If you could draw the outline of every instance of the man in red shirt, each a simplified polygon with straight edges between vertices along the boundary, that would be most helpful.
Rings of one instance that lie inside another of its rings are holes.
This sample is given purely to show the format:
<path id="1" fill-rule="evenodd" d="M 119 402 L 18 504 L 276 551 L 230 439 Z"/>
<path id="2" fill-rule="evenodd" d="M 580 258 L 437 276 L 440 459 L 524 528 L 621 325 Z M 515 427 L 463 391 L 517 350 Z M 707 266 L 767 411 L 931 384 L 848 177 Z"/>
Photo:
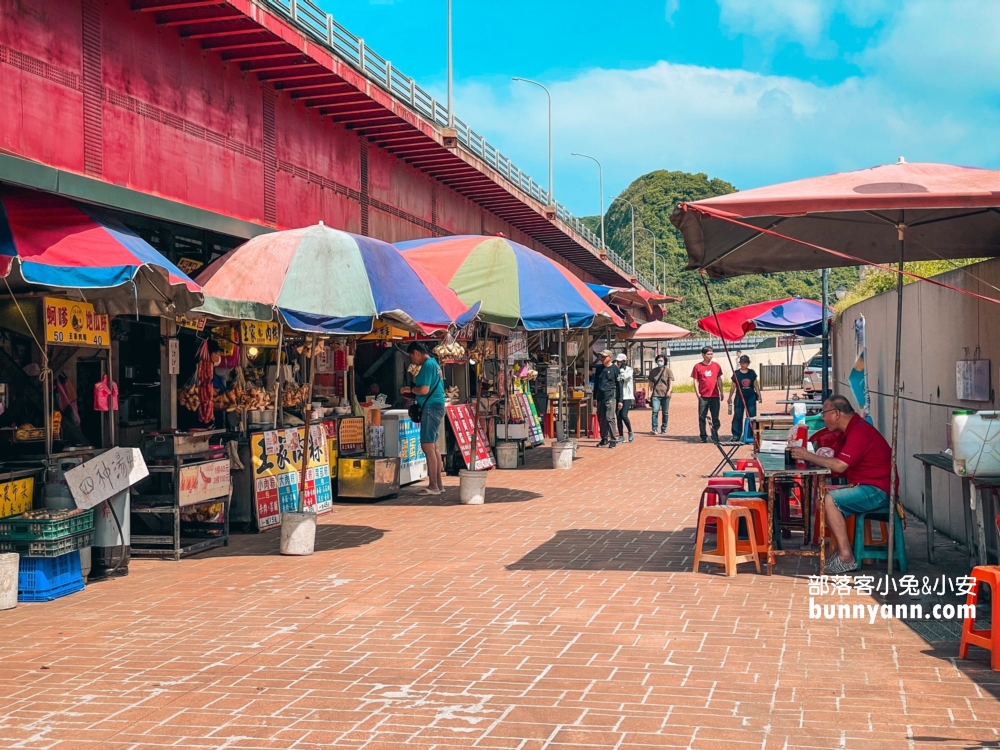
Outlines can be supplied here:
<path id="1" fill-rule="evenodd" d="M 711 413 L 712 442 L 719 442 L 719 436 L 718 432 L 721 425 L 719 417 L 722 392 L 722 370 L 720 365 L 712 361 L 714 350 L 709 345 L 701 349 L 703 360 L 695 365 L 691 376 L 695 382 L 696 390 L 699 400 L 699 426 L 700 438 L 703 443 L 707 442 L 706 425 L 706 420 Z"/>
<path id="2" fill-rule="evenodd" d="M 835 474 L 846 474 L 850 486 L 828 489 L 825 500 L 826 523 L 833 537 L 835 546 L 825 570 L 827 574 L 838 575 L 859 569 L 860 565 L 854 558 L 851 541 L 848 536 L 845 515 L 869 512 L 888 508 L 891 474 L 891 447 L 877 429 L 856 413 L 845 396 L 835 395 L 824 401 L 822 414 L 826 428 L 831 431 L 842 431 L 845 437 L 843 446 L 834 457 L 824 457 L 811 453 L 805 448 L 792 448 L 793 457 L 829 469 Z"/>

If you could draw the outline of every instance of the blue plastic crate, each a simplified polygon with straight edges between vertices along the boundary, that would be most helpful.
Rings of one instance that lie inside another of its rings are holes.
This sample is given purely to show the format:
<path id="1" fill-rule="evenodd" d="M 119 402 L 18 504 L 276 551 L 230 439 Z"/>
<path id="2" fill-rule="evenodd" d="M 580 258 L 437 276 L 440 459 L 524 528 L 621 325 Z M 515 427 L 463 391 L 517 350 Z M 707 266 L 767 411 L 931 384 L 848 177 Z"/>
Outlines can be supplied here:
<path id="1" fill-rule="evenodd" d="M 18 602 L 46 602 L 82 590 L 84 586 L 79 550 L 61 556 L 52 558 L 33 558 L 21 557 L 19 564 L 18 591 Z"/>

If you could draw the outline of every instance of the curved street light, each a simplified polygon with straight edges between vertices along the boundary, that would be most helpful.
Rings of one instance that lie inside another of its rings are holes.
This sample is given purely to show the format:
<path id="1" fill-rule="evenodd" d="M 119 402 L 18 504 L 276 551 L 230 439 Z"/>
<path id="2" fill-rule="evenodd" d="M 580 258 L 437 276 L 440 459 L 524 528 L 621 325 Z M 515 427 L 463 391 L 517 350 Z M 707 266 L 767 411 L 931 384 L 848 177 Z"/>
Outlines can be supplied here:
<path id="1" fill-rule="evenodd" d="M 647 228 L 640 226 L 639 229 L 646 232 L 651 236 L 653 243 L 653 258 L 652 279 L 655 292 L 656 270 L 656 237 L 654 233 Z"/>
<path id="2" fill-rule="evenodd" d="M 602 251 L 606 251 L 605 238 L 604 200 L 603 191 L 603 169 L 600 161 L 594 157 L 586 154 L 575 152 L 570 155 L 586 158 L 592 160 L 597 164 L 599 172 L 600 222 L 600 227 L 601 247 Z"/>
<path id="3" fill-rule="evenodd" d="M 628 200 L 619 196 L 612 198 L 612 203 L 616 200 L 624 202 L 630 207 L 631 215 L 631 252 L 632 256 L 631 261 L 633 275 L 636 273 L 635 268 L 635 209 L 632 203 Z"/>
<path id="4" fill-rule="evenodd" d="M 535 85 L 544 90 L 548 98 L 548 202 L 551 207 L 555 205 L 553 194 L 553 163 L 552 140 L 552 99 L 551 94 L 548 88 L 539 82 L 529 79 L 518 77 L 512 77 L 512 81 L 520 81 Z"/>

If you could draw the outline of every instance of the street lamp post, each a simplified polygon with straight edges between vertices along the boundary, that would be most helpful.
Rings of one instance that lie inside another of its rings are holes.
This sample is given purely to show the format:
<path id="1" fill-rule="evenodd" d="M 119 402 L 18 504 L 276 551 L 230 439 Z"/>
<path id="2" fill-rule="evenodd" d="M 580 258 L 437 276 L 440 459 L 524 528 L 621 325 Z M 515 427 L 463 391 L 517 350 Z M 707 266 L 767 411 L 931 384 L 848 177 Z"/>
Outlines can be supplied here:
<path id="1" fill-rule="evenodd" d="M 514 76 L 511 80 L 525 82 L 535 85 L 544 90 L 548 98 L 548 202 L 550 206 L 554 206 L 553 181 L 552 118 L 552 99 L 551 94 L 548 88 L 539 82 L 529 79 Z"/>
<path id="2" fill-rule="evenodd" d="M 636 274 L 635 267 L 635 210 L 633 204 L 628 200 L 619 196 L 612 199 L 612 202 L 618 200 L 626 203 L 630 207 L 631 219 L 631 249 L 632 259 L 631 257 L 632 273 Z"/>
<path id="3" fill-rule="evenodd" d="M 598 165 L 599 173 L 600 210 L 600 226 L 601 248 L 603 252 L 606 248 L 605 239 L 604 199 L 603 192 L 603 172 L 601 162 L 594 157 L 581 153 L 574 152 L 570 155 L 586 158 L 592 160 Z"/>
<path id="4" fill-rule="evenodd" d="M 653 244 L 653 256 L 652 279 L 655 288 L 656 274 L 656 238 L 654 233 L 649 229 L 644 227 L 640 227 L 639 229 L 646 232 L 651 236 Z"/>
<path id="5" fill-rule="evenodd" d="M 454 128 L 453 100 L 453 57 L 452 34 L 452 0 L 447 0 L 447 98 L 448 120 L 448 128 Z"/>

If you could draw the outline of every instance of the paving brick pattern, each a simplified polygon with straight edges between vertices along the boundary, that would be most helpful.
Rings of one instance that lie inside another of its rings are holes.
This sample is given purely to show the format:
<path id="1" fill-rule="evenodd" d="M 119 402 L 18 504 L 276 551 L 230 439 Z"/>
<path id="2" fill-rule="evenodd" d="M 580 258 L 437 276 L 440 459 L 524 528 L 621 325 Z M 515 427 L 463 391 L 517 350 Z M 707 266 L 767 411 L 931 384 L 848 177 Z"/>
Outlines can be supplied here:
<path id="1" fill-rule="evenodd" d="M 398 499 L 371 505 L 338 505 L 321 523 L 315 556 L 296 559 L 277 555 L 278 535 L 236 536 L 229 547 L 180 562 L 132 561 L 130 575 L 49 604 L 23 604 L 0 616 L 0 747 L 33 749 L 246 748 L 559 748 L 983 748 L 1000 746 L 1000 682 L 989 669 L 986 652 L 973 649 L 972 660 L 959 662 L 952 628 L 924 629 L 930 641 L 902 622 L 878 619 L 874 624 L 809 618 L 808 574 L 816 571 L 814 559 L 783 558 L 772 577 L 754 575 L 747 564 L 737 578 L 725 578 L 713 565 L 691 572 L 696 496 L 719 456 L 715 448 L 684 437 L 648 436 L 649 411 L 632 413 L 638 439 L 609 452 L 583 440 L 573 471 L 552 471 L 548 451 L 531 451 L 525 469 L 491 473 L 487 506 L 460 506 L 454 479 L 442 498 L 420 498 L 407 489 Z M 680 394 L 675 398 L 670 430 L 681 435 L 696 435 L 694 397 Z M 916 573 L 923 556 L 922 526 L 911 521 L 908 544 Z M 959 551 L 943 549 L 942 558 L 960 561 Z"/>

